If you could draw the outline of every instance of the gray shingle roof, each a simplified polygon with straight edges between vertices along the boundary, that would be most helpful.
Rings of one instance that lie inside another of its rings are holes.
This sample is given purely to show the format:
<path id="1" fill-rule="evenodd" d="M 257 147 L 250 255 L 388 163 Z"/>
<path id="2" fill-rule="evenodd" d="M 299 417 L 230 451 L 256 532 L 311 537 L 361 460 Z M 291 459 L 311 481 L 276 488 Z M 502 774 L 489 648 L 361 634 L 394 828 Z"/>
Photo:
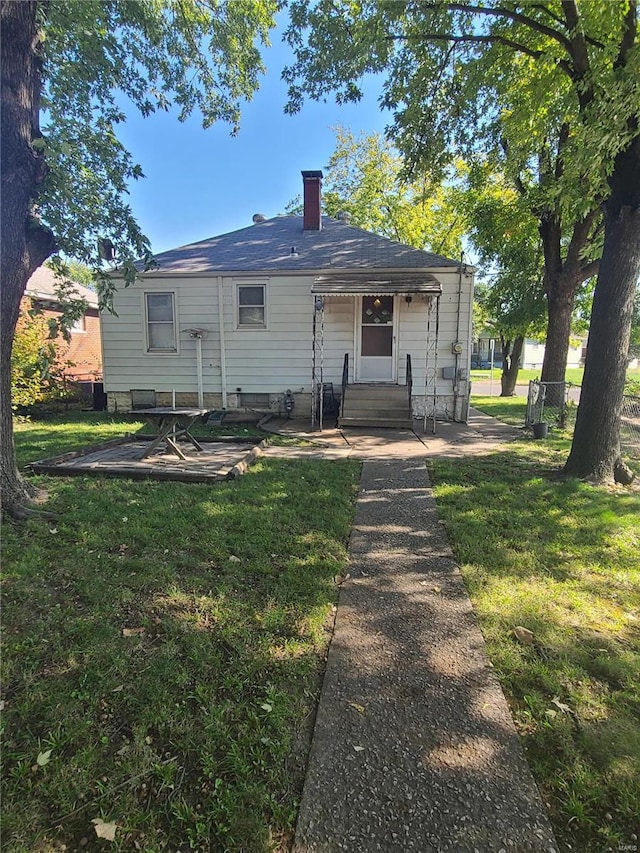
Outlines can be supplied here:
<path id="1" fill-rule="evenodd" d="M 34 298 L 39 298 L 57 302 L 58 297 L 56 289 L 56 276 L 53 270 L 45 266 L 40 266 L 32 275 L 27 283 L 26 290 L 26 294 Z M 84 298 L 90 308 L 98 308 L 98 297 L 96 293 L 78 282 L 72 282 L 73 289 L 77 298 Z"/>
<path id="2" fill-rule="evenodd" d="M 242 229 L 165 252 L 155 256 L 159 271 L 179 274 L 230 271 L 264 272 L 339 269 L 343 270 L 364 269 L 415 269 L 457 267 L 460 262 L 414 248 L 346 224 L 335 219 L 322 217 L 322 231 L 302 231 L 302 216 L 278 216 Z"/>

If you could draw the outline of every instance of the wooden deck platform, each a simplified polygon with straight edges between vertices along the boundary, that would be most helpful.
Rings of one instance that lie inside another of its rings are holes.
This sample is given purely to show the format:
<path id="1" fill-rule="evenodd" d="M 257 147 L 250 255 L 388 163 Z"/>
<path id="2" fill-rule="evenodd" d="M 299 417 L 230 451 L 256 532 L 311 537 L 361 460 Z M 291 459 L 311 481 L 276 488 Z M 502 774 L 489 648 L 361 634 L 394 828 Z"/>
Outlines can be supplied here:
<path id="1" fill-rule="evenodd" d="M 32 463 L 29 467 L 34 473 L 58 476 L 77 476 L 92 475 L 110 477 L 203 483 L 215 481 L 219 482 L 230 478 L 230 472 L 251 454 L 255 439 L 248 443 L 241 441 L 202 441 L 203 450 L 199 452 L 185 442 L 179 445 L 187 457 L 185 461 L 166 451 L 160 451 L 145 459 L 141 458 L 148 445 L 148 440 L 128 436 L 113 441 Z"/>

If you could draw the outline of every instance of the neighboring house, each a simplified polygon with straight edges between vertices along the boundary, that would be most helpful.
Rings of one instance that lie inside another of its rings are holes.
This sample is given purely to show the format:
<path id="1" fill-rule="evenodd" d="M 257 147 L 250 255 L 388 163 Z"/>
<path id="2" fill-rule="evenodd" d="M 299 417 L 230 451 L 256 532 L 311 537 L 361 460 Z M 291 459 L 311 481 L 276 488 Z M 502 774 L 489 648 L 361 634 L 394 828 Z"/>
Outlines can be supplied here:
<path id="1" fill-rule="evenodd" d="M 495 340 L 494 361 L 494 366 L 502 366 L 502 356 L 499 339 L 493 338 L 490 332 L 480 334 L 477 340 L 473 342 L 472 353 L 472 366 L 489 367 L 491 360 L 491 340 Z M 525 369 L 542 369 L 545 351 L 545 344 L 532 339 L 525 339 L 519 367 Z M 586 337 L 583 337 L 575 347 L 570 344 L 567 357 L 567 368 L 583 367 L 586 350 Z"/>
<path id="2" fill-rule="evenodd" d="M 141 274 L 134 287 L 125 288 L 115 273 L 114 314 L 102 314 L 104 382 L 109 411 L 126 411 L 142 403 L 201 405 L 217 409 L 266 412 L 286 411 L 293 401 L 294 415 L 319 418 L 319 391 L 338 398 L 345 386 L 343 423 L 395 424 L 413 417 L 433 416 L 464 421 L 468 412 L 471 317 L 474 269 L 440 256 L 421 251 L 321 215 L 321 172 L 304 172 L 304 215 L 269 218 L 256 214 L 250 227 L 160 254 L 155 269 Z"/>
<path id="3" fill-rule="evenodd" d="M 68 343 L 60 338 L 59 352 L 61 360 L 68 363 L 64 370 L 65 376 L 71 379 L 91 381 L 102 378 L 102 356 L 99 313 L 98 308 L 98 298 L 96 293 L 83 285 L 73 282 L 73 289 L 77 298 L 83 298 L 87 304 L 86 310 L 70 331 L 71 338 Z M 56 290 L 56 277 L 54 271 L 43 265 L 36 270 L 27 283 L 25 296 L 31 300 L 33 306 L 39 308 L 45 318 L 56 318 L 61 314 L 62 310 Z"/>

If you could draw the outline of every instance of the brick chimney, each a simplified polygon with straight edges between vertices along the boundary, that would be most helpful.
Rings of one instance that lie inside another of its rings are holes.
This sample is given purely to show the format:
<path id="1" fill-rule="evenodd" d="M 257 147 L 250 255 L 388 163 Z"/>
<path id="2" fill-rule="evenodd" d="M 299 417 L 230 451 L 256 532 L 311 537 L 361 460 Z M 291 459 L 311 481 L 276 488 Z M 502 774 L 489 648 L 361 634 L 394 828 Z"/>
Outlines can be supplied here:
<path id="1" fill-rule="evenodd" d="M 302 171 L 303 181 L 304 213 L 303 211 L 303 230 L 320 231 L 322 227 L 321 210 L 321 190 L 323 174 L 322 171 Z"/>

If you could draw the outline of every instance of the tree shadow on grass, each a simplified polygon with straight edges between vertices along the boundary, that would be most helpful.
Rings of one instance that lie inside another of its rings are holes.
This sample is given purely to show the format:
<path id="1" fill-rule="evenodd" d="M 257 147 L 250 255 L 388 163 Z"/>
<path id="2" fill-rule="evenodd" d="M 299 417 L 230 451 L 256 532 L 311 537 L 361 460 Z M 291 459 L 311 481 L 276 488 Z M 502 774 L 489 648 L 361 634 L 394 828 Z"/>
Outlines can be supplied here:
<path id="1" fill-rule="evenodd" d="M 540 783 L 553 801 L 557 827 L 580 849 L 597 851 L 603 843 L 630 843 L 631 834 L 637 830 L 640 744 L 636 735 L 639 702 L 640 640 L 637 619 L 640 608 L 639 530 L 640 494 L 594 487 L 575 480 L 559 479 L 553 465 L 527 462 L 515 449 L 498 454 L 471 460 L 434 460 L 431 470 L 438 504 L 476 609 L 494 662 L 527 745 L 529 757 Z M 512 632 L 517 624 L 529 628 L 535 637 L 532 646 L 519 645 Z"/>
<path id="2" fill-rule="evenodd" d="M 358 465 L 279 461 L 260 464 L 237 483 L 221 487 L 84 479 L 53 482 L 51 507 L 60 515 L 55 527 L 35 524 L 9 530 L 5 543 L 5 626 L 8 638 L 4 655 L 5 747 L 4 841 L 8 850 L 36 849 L 37 843 L 60 841 L 75 849 L 100 849 L 91 821 L 96 816 L 119 824 L 114 849 L 147 849 L 266 850 L 291 835 L 328 635 L 327 628 L 337 591 L 335 577 L 343 571 Z M 42 767 L 36 758 L 52 750 Z"/>

